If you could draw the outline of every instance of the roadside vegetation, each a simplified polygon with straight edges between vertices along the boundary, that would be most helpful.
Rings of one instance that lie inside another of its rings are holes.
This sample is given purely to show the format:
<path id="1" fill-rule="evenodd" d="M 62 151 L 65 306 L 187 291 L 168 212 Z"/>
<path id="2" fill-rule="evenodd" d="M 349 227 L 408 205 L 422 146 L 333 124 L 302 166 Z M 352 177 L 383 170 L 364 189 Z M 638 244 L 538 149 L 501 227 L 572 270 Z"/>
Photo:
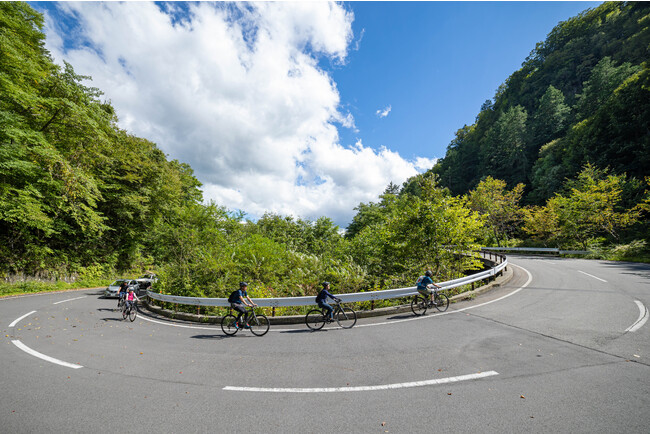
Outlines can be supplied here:
<path id="1" fill-rule="evenodd" d="M 460 277 L 481 267 L 475 252 L 485 245 L 558 247 L 591 250 L 593 258 L 650 261 L 650 160 L 650 73 L 647 66 L 650 18 L 644 3 L 608 3 L 557 26 L 478 114 L 476 124 L 460 129 L 443 159 L 428 172 L 412 178 L 400 186 L 390 184 L 376 202 L 360 203 L 351 224 L 344 230 L 326 216 L 313 221 L 268 213 L 254 222 L 215 203 L 205 203 L 191 166 L 168 158 L 155 144 L 118 128 L 116 112 L 99 90 L 85 85 L 90 77 L 77 76 L 72 65 L 56 66 L 44 46 L 43 17 L 24 2 L 0 2 L 0 278 L 0 295 L 106 285 L 116 277 L 133 277 L 152 270 L 160 277 L 155 289 L 168 294 L 202 297 L 226 297 L 243 280 L 248 281 L 251 297 L 314 296 L 323 280 L 331 281 L 335 293 L 369 291 L 412 285 L 425 268 L 433 270 L 438 281 Z"/>

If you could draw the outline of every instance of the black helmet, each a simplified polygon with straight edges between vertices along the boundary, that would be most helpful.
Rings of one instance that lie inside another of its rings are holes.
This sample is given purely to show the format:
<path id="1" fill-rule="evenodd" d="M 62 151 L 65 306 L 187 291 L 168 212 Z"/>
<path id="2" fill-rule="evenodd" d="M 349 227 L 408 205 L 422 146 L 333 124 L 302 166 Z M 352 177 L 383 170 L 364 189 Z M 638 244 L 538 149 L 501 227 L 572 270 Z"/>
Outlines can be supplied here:
<path id="1" fill-rule="evenodd" d="M 427 270 L 425 273 L 426 276 L 428 277 L 432 277 L 433 274 L 432 273 L 430 270 Z"/>
<path id="2" fill-rule="evenodd" d="M 243 287 L 247 287 L 248 285 L 247 283 L 242 281 L 241 283 L 240 281 L 240 288 Z"/>
<path id="3" fill-rule="evenodd" d="M 322 283 L 322 285 L 324 288 L 329 285 L 330 285 L 330 282 L 326 281 Z"/>

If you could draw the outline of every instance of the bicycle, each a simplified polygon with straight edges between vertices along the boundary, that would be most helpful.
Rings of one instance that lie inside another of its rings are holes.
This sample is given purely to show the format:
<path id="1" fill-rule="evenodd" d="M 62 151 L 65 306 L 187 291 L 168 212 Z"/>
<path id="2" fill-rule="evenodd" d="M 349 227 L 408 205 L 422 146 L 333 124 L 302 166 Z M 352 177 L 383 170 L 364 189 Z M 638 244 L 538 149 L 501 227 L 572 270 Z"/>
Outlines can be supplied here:
<path id="1" fill-rule="evenodd" d="M 135 300 L 130 304 L 125 302 L 122 309 L 122 315 L 124 320 L 128 317 L 132 323 L 136 319 L 137 315 L 137 305 L 135 301 Z"/>
<path id="2" fill-rule="evenodd" d="M 247 309 L 246 314 L 242 314 L 242 318 L 246 317 L 248 318 L 248 322 L 247 326 L 237 326 L 237 317 L 232 314 L 228 314 L 223 317 L 221 321 L 221 328 L 224 333 L 229 336 L 235 335 L 241 328 L 249 328 L 252 333 L 257 336 L 263 336 L 269 331 L 270 323 L 267 317 L 263 314 L 256 314 L 253 306 Z"/>
<path id="3" fill-rule="evenodd" d="M 421 316 L 425 314 L 428 308 L 434 307 L 440 312 L 446 311 L 449 305 L 449 300 L 448 296 L 435 290 L 433 293 L 433 299 L 417 294 L 413 299 L 411 303 L 411 309 L 416 316 Z"/>
<path id="4" fill-rule="evenodd" d="M 338 301 L 333 303 L 335 305 L 333 314 L 336 321 L 340 327 L 348 329 L 353 327 L 356 323 L 357 319 L 356 313 L 352 308 L 340 306 L 342 302 Z M 305 317 L 306 324 L 310 329 L 315 331 L 322 329 L 326 322 L 331 322 L 326 309 L 316 308 L 309 311 Z"/>
<path id="5" fill-rule="evenodd" d="M 118 292 L 118 298 L 119 296 L 117 308 L 119 310 L 123 310 L 125 305 L 125 296 L 121 296 Z"/>

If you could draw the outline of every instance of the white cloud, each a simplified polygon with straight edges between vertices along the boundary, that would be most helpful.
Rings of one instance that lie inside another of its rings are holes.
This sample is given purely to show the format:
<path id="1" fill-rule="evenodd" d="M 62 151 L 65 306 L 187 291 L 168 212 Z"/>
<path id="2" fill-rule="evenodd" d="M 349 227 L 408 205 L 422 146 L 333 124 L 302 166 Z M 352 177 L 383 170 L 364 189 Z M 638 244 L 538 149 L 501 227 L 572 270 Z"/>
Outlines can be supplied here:
<path id="1" fill-rule="evenodd" d="M 51 16 L 47 21 L 47 46 L 56 61 L 68 60 L 78 73 L 93 76 L 93 85 L 103 90 L 117 111 L 122 128 L 156 143 L 171 157 L 190 164 L 204 187 L 204 197 L 232 209 L 241 209 L 256 217 L 268 211 L 312 219 L 325 215 L 346 227 L 359 203 L 375 200 L 389 182 L 400 183 L 428 165 L 422 157 L 412 162 L 385 148 L 377 151 L 358 142 L 352 148 L 340 145 L 337 125 L 357 131 L 353 116 L 349 113 L 341 113 L 339 93 L 331 77 L 317 66 L 321 55 L 343 64 L 352 43 L 352 14 L 338 4 L 321 2 L 187 3 L 189 14 L 171 16 L 153 3 L 135 2 L 58 3 L 59 9 L 78 19 L 78 29 L 65 35 Z M 83 40 L 72 48 L 62 48 L 72 35 Z M 389 105 L 383 112 L 385 117 L 391 111 Z M 167 7 L 177 9 L 178 5 L 171 3 Z"/>
<path id="2" fill-rule="evenodd" d="M 380 109 L 376 111 L 376 115 L 381 118 L 384 118 L 388 116 L 392 109 L 392 107 L 393 106 L 389 105 L 387 107 L 382 110 L 383 109 Z"/>

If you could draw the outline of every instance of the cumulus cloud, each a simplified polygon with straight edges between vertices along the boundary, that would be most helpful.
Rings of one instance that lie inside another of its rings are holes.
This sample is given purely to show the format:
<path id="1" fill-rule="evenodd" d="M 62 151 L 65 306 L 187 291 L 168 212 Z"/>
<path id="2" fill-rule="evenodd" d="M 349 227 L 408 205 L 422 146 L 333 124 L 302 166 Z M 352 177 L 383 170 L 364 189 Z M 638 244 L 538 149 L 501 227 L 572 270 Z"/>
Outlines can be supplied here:
<path id="1" fill-rule="evenodd" d="M 387 107 L 382 110 L 383 109 L 380 109 L 376 111 L 376 115 L 380 118 L 384 118 L 388 116 L 392 109 L 392 107 L 393 106 L 389 105 Z"/>
<path id="2" fill-rule="evenodd" d="M 343 65 L 353 40 L 353 14 L 339 4 L 319 2 L 193 3 L 159 5 L 142 2 L 57 3 L 57 13 L 46 17 L 47 47 L 57 62 L 69 61 L 79 74 L 93 76 L 93 85 L 103 90 L 117 111 L 121 126 L 130 132 L 153 141 L 172 158 L 189 163 L 202 183 L 205 198 L 232 209 L 240 209 L 255 217 L 267 211 L 313 219 L 326 215 L 344 227 L 350 221 L 359 202 L 375 200 L 389 182 L 400 183 L 422 170 L 426 159 L 408 161 L 386 148 L 375 150 L 359 141 L 352 146 L 340 145 L 338 127 L 357 131 L 352 113 L 341 113 L 339 92 L 330 75 L 319 67 L 318 62 L 323 56 Z M 74 32 L 63 28 L 62 22 L 76 21 Z"/>

